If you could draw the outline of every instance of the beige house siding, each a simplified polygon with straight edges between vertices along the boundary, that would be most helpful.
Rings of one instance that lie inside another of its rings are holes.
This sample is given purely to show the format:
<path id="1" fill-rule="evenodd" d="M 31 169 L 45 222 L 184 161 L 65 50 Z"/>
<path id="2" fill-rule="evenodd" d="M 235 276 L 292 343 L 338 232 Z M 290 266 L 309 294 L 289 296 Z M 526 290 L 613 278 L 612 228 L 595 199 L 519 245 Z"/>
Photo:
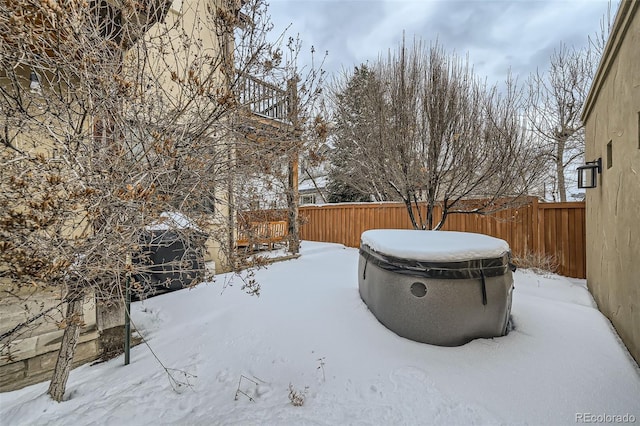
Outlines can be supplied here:
<path id="1" fill-rule="evenodd" d="M 189 70 L 188 64 L 195 54 L 202 55 L 203 51 L 216 58 L 220 48 L 217 35 L 208 29 L 203 20 L 210 19 L 216 8 L 224 4 L 222 0 L 176 0 L 166 19 L 166 24 L 155 24 L 145 37 L 162 37 L 176 48 L 176 54 L 168 57 L 158 52 L 149 52 L 159 66 L 150 73 L 175 97 L 180 97 L 177 87 L 166 73 L 167 65 L 175 68 L 179 75 L 186 76 Z M 13 341 L 11 345 L 0 353 L 0 392 L 16 389 L 48 379 L 54 366 L 63 330 L 56 326 L 63 317 L 62 308 L 56 309 L 33 325 L 32 330 Z M 122 307 L 107 310 L 96 308 L 95 298 L 89 296 L 85 299 L 84 322 L 73 367 L 99 358 L 102 349 L 99 337 L 105 330 L 114 330 L 119 333 L 123 319 Z M 24 320 L 25 312 L 22 306 L 15 305 L 12 299 L 0 299 L 0 332 L 5 332 Z M 55 145 L 42 142 L 49 139 L 40 137 L 27 129 L 21 129 L 20 148 L 55 156 Z M 46 290 L 29 296 L 29 307 L 36 311 L 41 304 L 46 308 L 60 303 L 60 295 L 53 291 Z M 208 260 L 215 260 L 217 272 L 225 270 L 225 259 L 219 246 L 211 240 L 207 244 Z M 228 233 L 227 226 L 230 213 L 227 205 L 217 206 L 218 215 L 213 226 L 221 233 Z M 182 49 L 184 38 L 177 44 L 175 37 L 184 33 L 203 47 L 194 50 Z M 218 199 L 225 199 L 227 188 L 219 188 Z M 135 46 L 125 60 L 135 60 Z M 0 71 L 0 84 L 7 84 L 3 75 Z M 24 78 L 28 85 L 28 70 L 24 69 Z M 221 76 L 219 80 L 221 87 L 225 81 Z M 82 228 L 75 225 L 72 229 Z M 2 286 L 10 284 L 2 282 Z"/>
<path id="2" fill-rule="evenodd" d="M 222 61 L 226 61 L 229 66 L 233 65 L 231 46 L 226 44 L 232 40 L 221 31 L 215 29 L 217 10 L 231 4 L 225 0 L 174 0 L 164 21 L 155 24 L 149 29 L 140 42 L 129 51 L 125 57 L 125 74 L 129 63 L 134 63 L 132 69 L 137 72 L 136 62 L 140 55 L 147 57 L 143 60 L 149 63 L 148 75 L 155 84 L 162 87 L 160 97 L 167 106 L 184 104 L 190 95 L 183 92 L 185 85 L 177 84 L 174 80 L 188 81 L 193 68 L 199 70 L 199 81 L 207 81 L 210 74 L 213 85 L 209 91 L 222 93 L 229 84 L 221 70 Z M 214 188 L 215 198 L 222 201 L 215 206 L 215 215 L 211 219 L 211 228 L 207 230 L 215 236 L 206 241 L 205 261 L 214 262 L 216 274 L 230 270 L 225 250 L 229 242 L 219 243 L 230 235 L 228 227 L 230 214 L 228 187 Z M 205 115 L 207 110 L 216 107 L 195 102 L 184 116 L 186 121 L 190 115 Z M 215 137 L 219 138 L 228 131 L 229 123 L 221 123 Z M 219 53 L 226 48 L 227 52 L 226 56 Z M 184 44 L 188 38 L 189 44 Z"/>
<path id="3" fill-rule="evenodd" d="M 640 362 L 640 127 L 640 2 L 636 0 L 622 0 L 611 35 L 589 94 L 582 118 L 586 125 L 586 146 L 585 157 L 588 162 L 602 158 L 602 172 L 599 177 L 597 187 L 586 190 L 587 282 L 600 310 L 609 318 L 636 361 Z"/>

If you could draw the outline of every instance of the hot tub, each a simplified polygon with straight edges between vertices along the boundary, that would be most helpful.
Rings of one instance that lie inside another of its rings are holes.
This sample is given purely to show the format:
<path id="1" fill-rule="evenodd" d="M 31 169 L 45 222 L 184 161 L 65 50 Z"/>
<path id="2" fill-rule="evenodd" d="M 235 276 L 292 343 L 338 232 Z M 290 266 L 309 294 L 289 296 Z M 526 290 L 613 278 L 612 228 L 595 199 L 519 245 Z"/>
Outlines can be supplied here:
<path id="1" fill-rule="evenodd" d="M 511 306 L 513 283 L 509 246 L 506 241 L 481 234 L 445 231 L 393 230 L 372 230 L 362 233 L 359 263 L 359 291 L 362 299 L 377 319 L 388 328 L 403 337 L 420 342 L 444 346 L 458 346 L 477 338 L 488 338 L 506 335 Z"/>

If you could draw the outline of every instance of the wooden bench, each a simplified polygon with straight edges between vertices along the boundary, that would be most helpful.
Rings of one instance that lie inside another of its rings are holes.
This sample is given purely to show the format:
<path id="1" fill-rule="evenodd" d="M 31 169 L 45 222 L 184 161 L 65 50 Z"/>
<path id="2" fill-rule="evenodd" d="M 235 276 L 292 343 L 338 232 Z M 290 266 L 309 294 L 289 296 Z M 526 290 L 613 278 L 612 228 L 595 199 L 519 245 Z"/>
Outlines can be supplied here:
<path id="1" fill-rule="evenodd" d="M 285 241 L 288 235 L 288 225 L 287 221 L 269 221 L 267 222 L 250 222 L 248 228 L 240 230 L 238 236 L 236 243 L 237 247 L 246 247 L 265 244 L 269 246 L 269 249 L 273 249 L 274 244 Z"/>

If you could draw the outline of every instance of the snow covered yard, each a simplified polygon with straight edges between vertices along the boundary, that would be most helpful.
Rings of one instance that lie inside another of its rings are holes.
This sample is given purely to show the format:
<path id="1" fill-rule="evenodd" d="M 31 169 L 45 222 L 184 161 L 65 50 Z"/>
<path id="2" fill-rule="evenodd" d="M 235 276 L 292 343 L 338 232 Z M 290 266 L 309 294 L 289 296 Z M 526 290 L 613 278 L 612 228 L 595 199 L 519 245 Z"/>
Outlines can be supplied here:
<path id="1" fill-rule="evenodd" d="M 164 295 L 133 304 L 134 320 L 163 364 L 176 370 L 174 376 L 193 385 L 174 390 L 162 369 L 144 344 L 132 349 L 131 365 L 123 367 L 123 356 L 102 364 L 82 366 L 72 372 L 67 389 L 68 401 L 58 404 L 45 397 L 47 383 L 0 395 L 0 416 L 2 425 L 42 424 L 53 425 L 110 424 L 296 425 L 543 424 L 576 424 L 576 415 L 629 415 L 640 423 L 640 372 L 605 319 L 597 310 L 583 282 L 516 271 L 512 313 L 515 329 L 506 337 L 476 340 L 457 348 L 438 347 L 402 339 L 379 323 L 359 298 L 357 278 L 358 251 L 338 245 L 304 241 L 301 258 L 276 264 L 255 274 L 262 287 L 259 299 L 242 293 L 239 281 L 222 291 L 224 277 L 218 277 L 216 283 Z M 305 396 L 303 406 L 293 406 L 288 398 L 290 385 Z"/>

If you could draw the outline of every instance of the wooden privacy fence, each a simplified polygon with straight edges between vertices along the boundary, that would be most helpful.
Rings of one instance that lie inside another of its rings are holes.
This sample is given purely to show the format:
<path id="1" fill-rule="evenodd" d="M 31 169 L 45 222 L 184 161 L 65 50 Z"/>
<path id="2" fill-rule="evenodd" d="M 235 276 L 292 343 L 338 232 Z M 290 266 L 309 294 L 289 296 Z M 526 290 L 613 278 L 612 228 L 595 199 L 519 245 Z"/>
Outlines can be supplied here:
<path id="1" fill-rule="evenodd" d="M 585 225 L 585 202 L 541 203 L 534 199 L 529 204 L 497 212 L 490 215 L 468 214 L 454 214 L 447 217 L 443 230 L 471 232 L 486 234 L 503 239 L 509 243 L 514 256 L 523 256 L 535 253 L 553 257 L 558 264 L 558 273 L 569 277 L 586 278 Z M 340 243 L 350 247 L 359 247 L 361 233 L 370 229 L 413 229 L 406 210 L 403 203 L 343 203 L 318 206 L 306 206 L 300 208 L 301 226 L 301 239 L 306 240 Z M 435 213 L 436 220 L 440 217 L 441 212 L 438 208 Z"/>

